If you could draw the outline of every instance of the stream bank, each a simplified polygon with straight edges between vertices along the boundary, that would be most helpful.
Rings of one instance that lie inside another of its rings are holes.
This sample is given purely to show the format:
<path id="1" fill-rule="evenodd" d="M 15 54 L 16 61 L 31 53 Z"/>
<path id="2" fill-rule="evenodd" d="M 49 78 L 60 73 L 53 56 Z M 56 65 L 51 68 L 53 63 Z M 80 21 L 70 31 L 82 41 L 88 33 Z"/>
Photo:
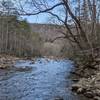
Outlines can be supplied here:
<path id="1" fill-rule="evenodd" d="M 72 80 L 76 81 L 74 82 L 76 83 L 72 85 L 72 90 L 78 94 L 81 94 L 87 97 L 88 97 L 89 100 L 100 100 L 100 64 L 97 65 L 95 65 L 92 69 L 91 65 L 90 67 L 78 66 L 75 67 L 75 71 L 72 72 L 72 78 L 71 76 Z M 96 59 L 96 61 L 100 62 L 100 59 Z"/>

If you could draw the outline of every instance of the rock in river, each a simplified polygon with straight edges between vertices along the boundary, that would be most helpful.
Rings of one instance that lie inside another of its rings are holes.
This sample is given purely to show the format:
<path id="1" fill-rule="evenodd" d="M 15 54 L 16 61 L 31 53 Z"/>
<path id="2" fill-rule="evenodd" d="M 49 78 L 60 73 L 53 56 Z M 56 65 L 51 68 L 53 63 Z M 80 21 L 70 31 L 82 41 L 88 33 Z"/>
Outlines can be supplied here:
<path id="1" fill-rule="evenodd" d="M 25 66 L 23 67 L 15 67 L 16 72 L 17 71 L 22 71 L 20 72 L 27 71 L 31 71 L 32 69 L 33 68 L 29 66 Z"/>

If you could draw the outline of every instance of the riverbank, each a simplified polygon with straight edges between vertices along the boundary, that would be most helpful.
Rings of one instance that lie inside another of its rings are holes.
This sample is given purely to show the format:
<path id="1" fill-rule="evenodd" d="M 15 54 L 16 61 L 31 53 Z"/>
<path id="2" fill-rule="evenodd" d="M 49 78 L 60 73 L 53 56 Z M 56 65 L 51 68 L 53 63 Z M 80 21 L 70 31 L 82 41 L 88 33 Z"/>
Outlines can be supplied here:
<path id="1" fill-rule="evenodd" d="M 20 59 L 20 58 L 13 56 L 2 54 L 0 54 L 0 69 L 6 69 L 14 65 L 15 62 Z"/>
<path id="2" fill-rule="evenodd" d="M 76 66 L 75 72 L 74 70 L 72 73 L 72 80 L 75 81 L 75 84 L 72 85 L 72 90 L 75 92 L 77 92 L 77 94 L 81 94 L 89 98 L 89 100 L 100 100 L 100 64 L 97 64 L 99 65 L 95 65 L 92 69 L 92 67 Z M 100 59 L 97 59 L 98 62 L 100 62 Z"/>

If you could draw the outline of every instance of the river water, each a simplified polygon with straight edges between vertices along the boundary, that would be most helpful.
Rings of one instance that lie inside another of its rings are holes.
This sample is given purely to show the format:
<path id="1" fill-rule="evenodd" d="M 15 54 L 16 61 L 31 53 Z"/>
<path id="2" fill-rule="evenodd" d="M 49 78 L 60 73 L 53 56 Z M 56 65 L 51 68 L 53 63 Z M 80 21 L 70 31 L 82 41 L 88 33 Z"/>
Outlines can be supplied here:
<path id="1" fill-rule="evenodd" d="M 71 61 L 62 59 L 63 60 L 53 60 L 41 58 L 38 58 L 33 64 L 32 61 L 26 60 L 21 60 L 16 62 L 15 67 L 18 68 L 31 67 L 32 69 L 28 71 L 29 70 L 25 71 L 19 70 L 21 71 L 15 70 L 0 70 L 0 100 L 54 100 L 59 97 L 64 99 L 65 100 L 83 100 L 83 99 L 73 93 L 70 89 L 71 84 L 74 83 L 67 77 L 70 75 L 70 71 L 73 70 L 73 64 Z"/>

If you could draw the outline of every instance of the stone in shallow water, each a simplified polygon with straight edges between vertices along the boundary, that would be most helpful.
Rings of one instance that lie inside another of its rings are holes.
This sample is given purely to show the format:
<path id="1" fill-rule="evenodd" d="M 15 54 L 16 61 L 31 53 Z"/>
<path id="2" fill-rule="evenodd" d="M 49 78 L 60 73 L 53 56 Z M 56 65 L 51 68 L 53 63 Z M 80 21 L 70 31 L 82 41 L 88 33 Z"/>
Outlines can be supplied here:
<path id="1" fill-rule="evenodd" d="M 18 71 L 22 71 L 20 72 L 27 71 L 31 71 L 32 69 L 32 67 L 26 66 L 24 67 L 16 67 L 15 70 Z"/>
<path id="2" fill-rule="evenodd" d="M 61 97 L 57 97 L 53 100 L 65 100 Z"/>

